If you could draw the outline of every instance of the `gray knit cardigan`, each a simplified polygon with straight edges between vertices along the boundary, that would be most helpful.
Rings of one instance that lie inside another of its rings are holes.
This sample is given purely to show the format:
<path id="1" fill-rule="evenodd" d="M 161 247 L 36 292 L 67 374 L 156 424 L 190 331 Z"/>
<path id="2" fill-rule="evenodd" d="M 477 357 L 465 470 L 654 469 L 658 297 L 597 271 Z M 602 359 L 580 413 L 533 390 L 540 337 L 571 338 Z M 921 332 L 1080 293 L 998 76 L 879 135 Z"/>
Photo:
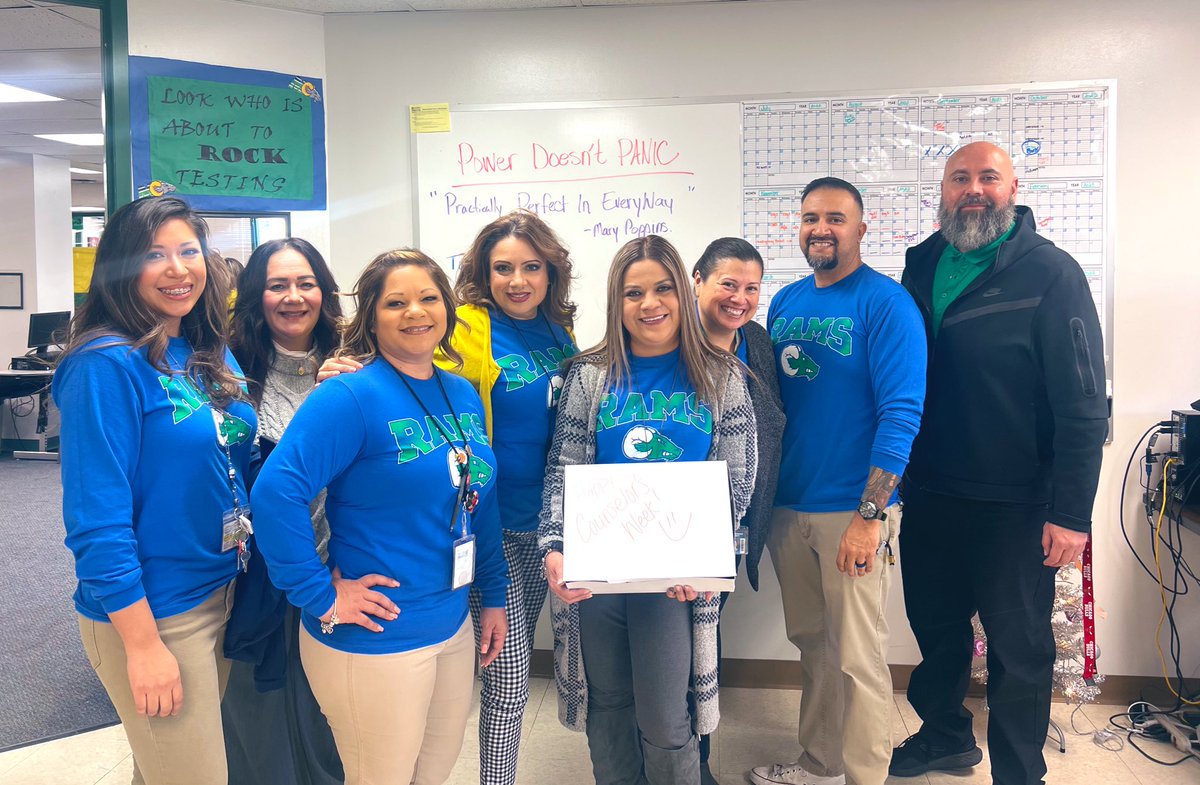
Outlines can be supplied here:
<path id="1" fill-rule="evenodd" d="M 786 424 L 777 375 L 774 350 L 766 330 L 756 322 L 749 322 L 743 328 L 747 346 L 748 366 L 752 373 L 747 382 L 754 408 L 757 433 L 758 462 L 753 497 L 742 523 L 749 528 L 749 545 L 746 560 L 747 577 L 752 587 L 757 591 L 759 587 L 759 563 L 769 532 L 781 458 L 783 434 Z"/>
<path id="2" fill-rule="evenodd" d="M 555 431 L 548 456 L 538 540 L 542 555 L 551 550 L 563 550 L 563 466 L 595 463 L 597 413 L 607 386 L 607 360 L 603 357 L 580 359 L 571 364 L 559 401 Z M 742 370 L 731 367 L 719 402 L 707 402 L 713 414 L 714 427 L 708 460 L 725 460 L 728 465 L 734 521 L 742 520 L 753 493 L 757 460 L 754 412 Z M 555 639 L 554 666 L 559 702 L 559 720 L 568 729 L 579 731 L 586 729 L 588 694 L 580 637 L 578 604 L 566 605 L 551 591 L 551 614 Z M 720 603 L 716 596 L 708 603 L 701 598 L 692 603 L 693 625 L 692 686 L 696 704 L 693 720 L 697 734 L 712 733 L 719 722 L 716 637 Z"/>

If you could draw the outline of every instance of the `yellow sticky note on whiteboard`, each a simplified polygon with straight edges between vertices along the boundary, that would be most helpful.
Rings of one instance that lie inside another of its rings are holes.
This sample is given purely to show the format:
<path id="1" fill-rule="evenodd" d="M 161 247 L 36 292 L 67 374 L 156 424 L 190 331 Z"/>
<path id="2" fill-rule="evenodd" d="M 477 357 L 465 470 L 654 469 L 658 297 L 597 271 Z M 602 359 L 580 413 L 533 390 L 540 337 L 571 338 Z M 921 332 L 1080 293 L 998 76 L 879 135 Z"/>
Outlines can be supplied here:
<path id="1" fill-rule="evenodd" d="M 412 133 L 434 133 L 449 132 L 451 129 L 449 107 L 448 103 L 436 103 L 432 104 L 410 104 L 410 129 Z"/>

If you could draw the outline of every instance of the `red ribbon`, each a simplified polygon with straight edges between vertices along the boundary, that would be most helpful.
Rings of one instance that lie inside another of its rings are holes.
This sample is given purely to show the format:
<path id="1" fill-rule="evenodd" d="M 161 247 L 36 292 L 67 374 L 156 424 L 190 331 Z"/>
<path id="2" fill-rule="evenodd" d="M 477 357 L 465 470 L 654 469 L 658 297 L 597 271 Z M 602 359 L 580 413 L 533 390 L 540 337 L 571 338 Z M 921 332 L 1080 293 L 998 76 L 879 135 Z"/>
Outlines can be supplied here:
<path id="1" fill-rule="evenodd" d="M 1092 541 L 1090 533 L 1082 557 L 1082 606 L 1084 642 L 1083 646 L 1084 664 L 1082 677 L 1085 684 L 1093 687 L 1095 683 L 1097 651 L 1095 625 L 1095 612 L 1093 576 Z"/>

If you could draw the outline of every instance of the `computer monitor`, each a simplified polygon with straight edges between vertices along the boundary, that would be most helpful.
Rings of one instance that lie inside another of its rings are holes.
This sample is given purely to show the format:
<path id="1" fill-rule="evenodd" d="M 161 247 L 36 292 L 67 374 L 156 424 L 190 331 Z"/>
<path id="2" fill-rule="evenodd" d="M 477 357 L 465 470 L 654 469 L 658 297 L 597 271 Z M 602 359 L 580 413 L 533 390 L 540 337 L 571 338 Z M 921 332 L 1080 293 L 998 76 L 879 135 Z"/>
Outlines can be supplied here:
<path id="1" fill-rule="evenodd" d="M 71 316 L 71 311 L 36 313 L 30 315 L 27 347 L 35 349 L 38 354 L 46 354 L 50 346 L 59 345 L 66 339 L 66 332 Z"/>

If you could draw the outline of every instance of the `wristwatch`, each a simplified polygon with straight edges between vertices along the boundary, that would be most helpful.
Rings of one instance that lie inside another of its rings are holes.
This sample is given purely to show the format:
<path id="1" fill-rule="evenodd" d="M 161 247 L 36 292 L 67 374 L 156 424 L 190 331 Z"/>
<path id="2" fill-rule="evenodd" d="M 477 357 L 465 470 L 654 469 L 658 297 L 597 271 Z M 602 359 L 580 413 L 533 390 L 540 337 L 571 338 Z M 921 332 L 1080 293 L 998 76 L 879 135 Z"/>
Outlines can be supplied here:
<path id="1" fill-rule="evenodd" d="M 857 509 L 858 514 L 865 520 L 886 520 L 887 516 L 886 512 L 872 501 L 863 499 Z"/>

